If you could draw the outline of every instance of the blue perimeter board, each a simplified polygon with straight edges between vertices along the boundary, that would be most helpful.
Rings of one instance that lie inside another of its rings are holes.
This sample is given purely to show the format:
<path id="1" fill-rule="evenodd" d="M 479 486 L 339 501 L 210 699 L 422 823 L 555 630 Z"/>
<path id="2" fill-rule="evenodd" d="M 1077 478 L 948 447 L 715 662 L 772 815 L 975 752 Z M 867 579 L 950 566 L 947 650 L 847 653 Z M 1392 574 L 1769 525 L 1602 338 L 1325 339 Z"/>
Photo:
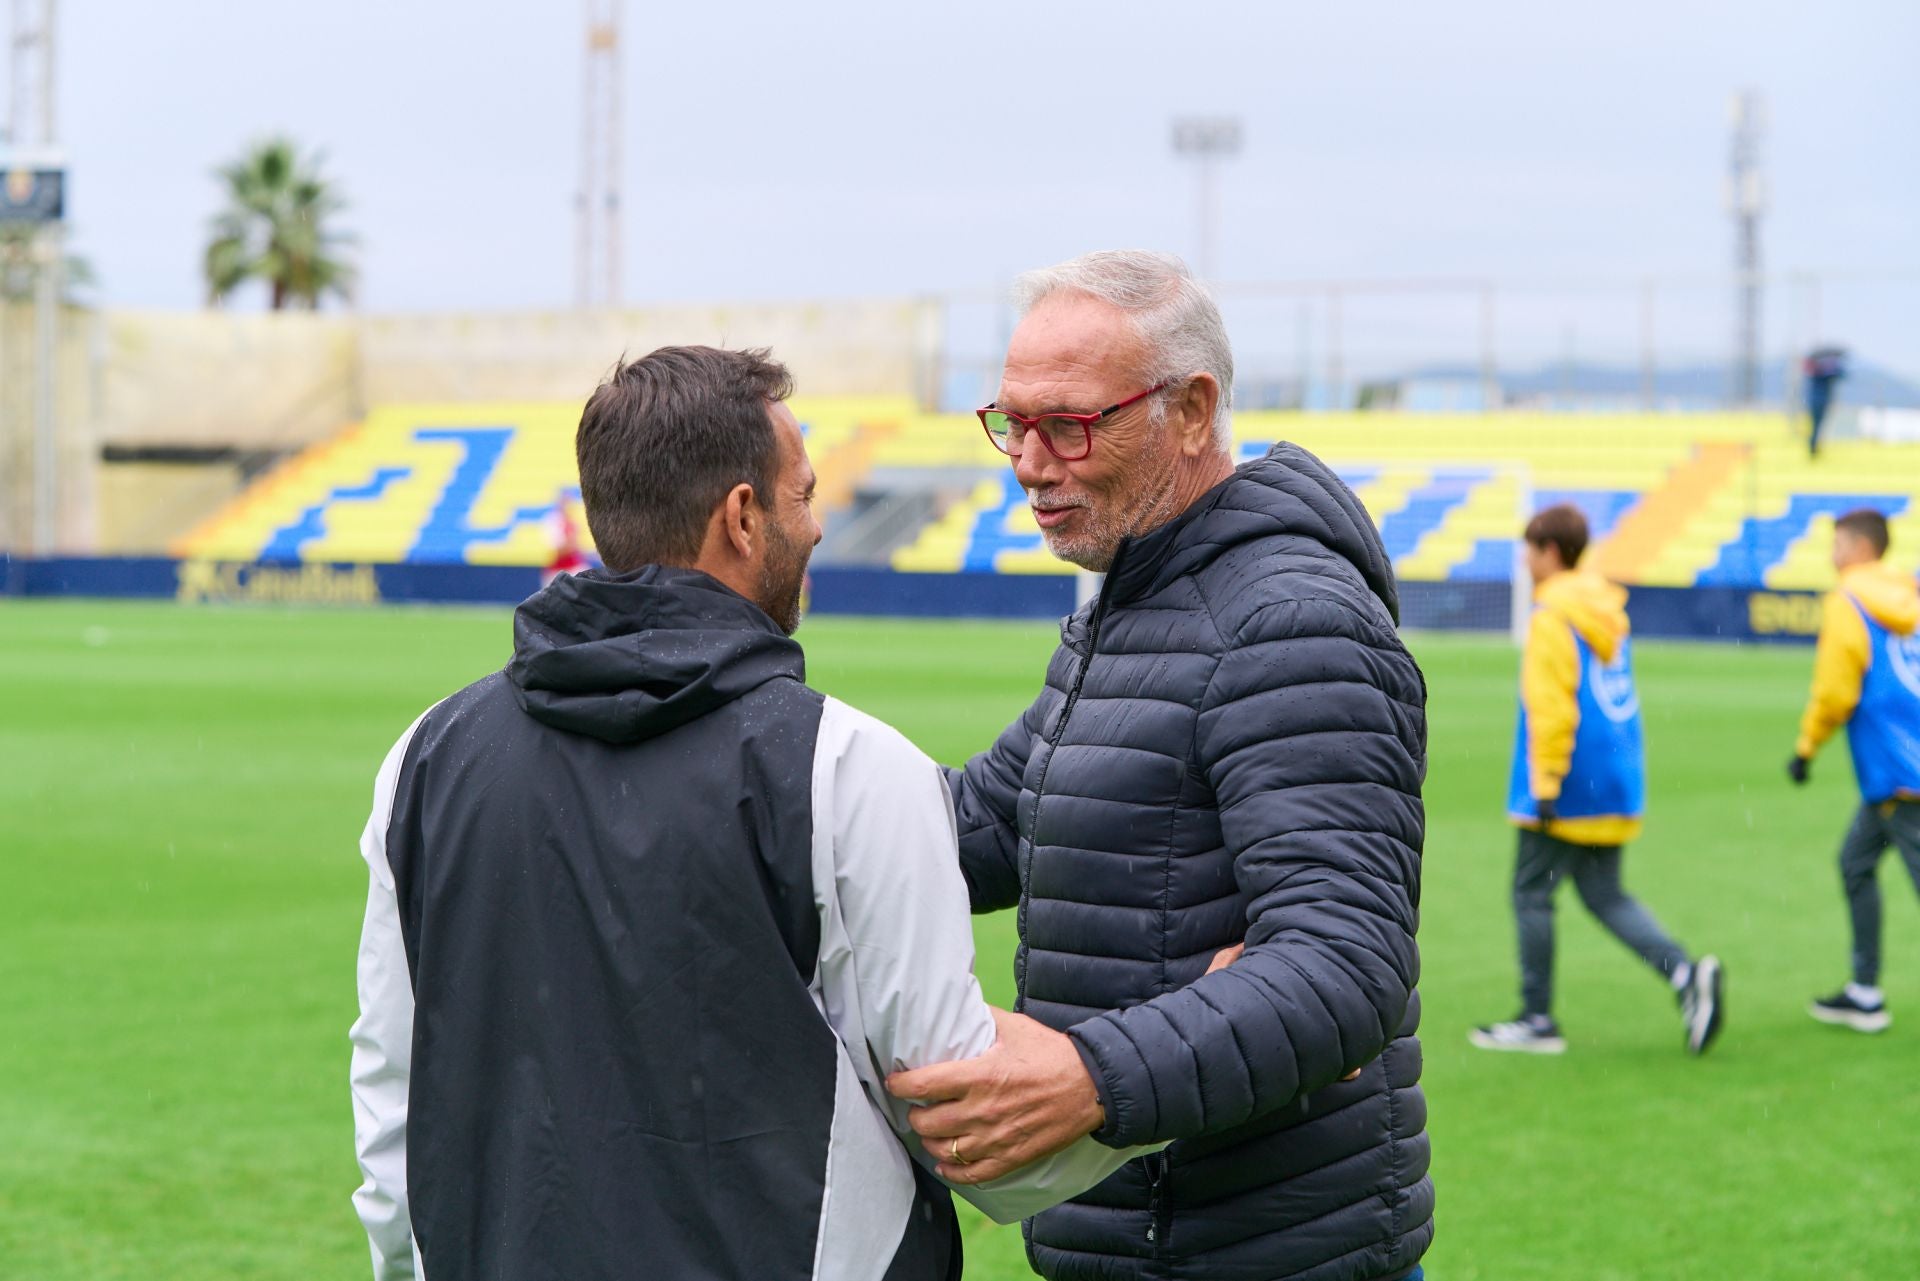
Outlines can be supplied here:
<path id="1" fill-rule="evenodd" d="M 188 604 L 270 603 L 321 606 L 427 603 L 517 604 L 539 588 L 541 572 L 533 567 L 444 564 L 353 564 L 181 561 L 164 558 L 0 558 L 0 596 L 172 599 Z M 810 573 L 809 610 L 820 615 L 950 618 L 1060 619 L 1074 609 L 1076 581 L 1070 576 L 986 573 L 906 573 L 878 567 L 820 566 Z M 1686 588 L 1644 587 L 1630 589 L 1629 610 L 1637 636 L 1734 641 L 1806 643 L 1818 632 L 1821 594 L 1730 585 Z M 1403 624 L 1414 629 L 1504 631 L 1509 602 L 1506 582 L 1408 582 L 1400 583 Z"/>

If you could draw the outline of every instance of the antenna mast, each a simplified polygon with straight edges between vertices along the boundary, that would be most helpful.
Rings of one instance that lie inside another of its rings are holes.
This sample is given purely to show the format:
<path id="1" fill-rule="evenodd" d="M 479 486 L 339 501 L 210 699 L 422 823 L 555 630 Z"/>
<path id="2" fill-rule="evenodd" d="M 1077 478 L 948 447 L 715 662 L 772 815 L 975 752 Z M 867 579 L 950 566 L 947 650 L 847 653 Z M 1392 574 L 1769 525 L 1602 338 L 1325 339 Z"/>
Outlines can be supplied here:
<path id="1" fill-rule="evenodd" d="M 1728 206 L 1735 223 L 1736 312 L 1737 316 L 1733 392 L 1736 405 L 1751 406 L 1759 399 L 1762 291 L 1760 225 L 1766 202 L 1765 178 L 1760 158 L 1760 144 L 1765 122 L 1765 104 L 1758 91 L 1744 90 L 1735 95 L 1732 104 L 1733 131 L 1728 182 Z"/>
<path id="2" fill-rule="evenodd" d="M 581 308 L 618 305 L 620 298 L 621 258 L 620 231 L 621 88 L 620 29 L 623 0 L 584 0 L 585 20 L 580 183 L 576 198 L 576 305 Z"/>
<path id="3" fill-rule="evenodd" d="M 51 554 L 58 535 L 59 480 L 56 441 L 55 367 L 63 268 L 64 167 L 58 151 L 55 124 L 55 0 L 12 0 L 9 48 L 10 91 L 4 135 L 0 135 L 0 222 L 27 227 L 22 249 L 32 281 L 31 377 L 27 377 L 0 332 L 0 450 L 11 436 L 13 460 L 31 459 L 30 491 L 7 495 L 7 506 L 30 512 L 31 547 L 39 555 Z M 26 528 L 0 529 L 0 537 L 25 542 Z M 0 272 L 20 266 L 0 262 Z M 29 468 L 18 466 L 23 480 Z M 23 425 L 31 419 L 30 436 Z"/>

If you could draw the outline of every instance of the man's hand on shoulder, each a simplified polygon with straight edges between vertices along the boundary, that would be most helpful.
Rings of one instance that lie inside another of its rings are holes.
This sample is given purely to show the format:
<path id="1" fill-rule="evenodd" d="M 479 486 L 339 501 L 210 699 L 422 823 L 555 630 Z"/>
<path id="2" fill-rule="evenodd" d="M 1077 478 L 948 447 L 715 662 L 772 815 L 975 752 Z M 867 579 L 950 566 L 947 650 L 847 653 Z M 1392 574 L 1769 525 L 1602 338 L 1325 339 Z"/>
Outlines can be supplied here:
<path id="1" fill-rule="evenodd" d="M 1212 974 L 1218 971 L 1229 967 L 1240 959 L 1245 950 L 1245 943 L 1236 943 L 1217 952 L 1207 967 L 1206 974 Z"/>
<path id="2" fill-rule="evenodd" d="M 1061 1150 L 1103 1126 L 1105 1118 L 1096 1088 L 1070 1038 L 1022 1015 L 993 1008 L 998 1040 L 979 1056 L 897 1073 L 887 1079 L 887 1088 L 895 1097 L 929 1104 L 914 1109 L 909 1120 L 927 1152 L 938 1161 L 938 1175 L 952 1184 L 987 1183 Z"/>

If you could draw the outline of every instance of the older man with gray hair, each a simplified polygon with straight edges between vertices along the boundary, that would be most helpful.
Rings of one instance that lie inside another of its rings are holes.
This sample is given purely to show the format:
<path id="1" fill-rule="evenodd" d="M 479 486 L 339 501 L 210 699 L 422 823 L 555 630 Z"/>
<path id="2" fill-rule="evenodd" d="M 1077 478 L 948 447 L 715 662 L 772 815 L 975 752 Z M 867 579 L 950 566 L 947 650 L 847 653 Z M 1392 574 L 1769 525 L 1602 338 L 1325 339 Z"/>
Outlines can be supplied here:
<path id="1" fill-rule="evenodd" d="M 947 1179 L 991 1179 L 1088 1134 L 1113 1147 L 1171 1142 L 1080 1197 L 1027 1222 L 1029 1261 L 1053 1281 L 1189 1276 L 1248 1281 L 1380 1281 L 1417 1276 L 1432 1233 L 1433 1196 L 1419 1072 L 1416 924 L 1424 827 L 1425 682 L 1397 636 L 1396 584 L 1374 527 L 1352 493 L 1313 455 L 1288 443 L 1237 469 L 1231 454 L 1232 354 L 1217 306 L 1176 258 L 1147 252 L 1097 253 L 1025 276 L 999 394 L 979 418 L 1012 465 L 1054 555 L 1105 576 L 1098 598 L 1068 620 L 1038 700 L 986 751 L 949 775 L 960 823 L 962 866 L 976 913 L 1018 907 L 1020 1008 L 1045 1026 L 974 1059 L 896 1074 L 889 1089 L 930 1103 L 912 1122 Z M 1245 949 L 1229 966 L 1208 963 L 1238 943 Z"/>

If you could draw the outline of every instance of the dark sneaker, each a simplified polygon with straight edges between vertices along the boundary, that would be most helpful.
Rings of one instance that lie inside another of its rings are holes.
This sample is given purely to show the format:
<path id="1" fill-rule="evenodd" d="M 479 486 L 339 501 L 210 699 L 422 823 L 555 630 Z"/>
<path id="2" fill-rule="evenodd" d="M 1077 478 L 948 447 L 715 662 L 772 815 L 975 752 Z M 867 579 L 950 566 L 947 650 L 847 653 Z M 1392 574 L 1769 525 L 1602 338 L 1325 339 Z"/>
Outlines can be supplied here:
<path id="1" fill-rule="evenodd" d="M 1476 1027 L 1469 1034 L 1470 1043 L 1481 1049 L 1540 1054 L 1559 1054 L 1565 1051 L 1566 1043 L 1556 1023 L 1547 1016 L 1522 1016 L 1511 1021 Z"/>
<path id="2" fill-rule="evenodd" d="M 1891 1018 L 1883 1000 L 1872 1005 L 1857 1001 L 1843 988 L 1834 995 L 1817 999 L 1810 1004 L 1809 1012 L 1813 1017 L 1822 1022 L 1851 1028 L 1864 1033 L 1878 1033 L 1890 1026 Z"/>
<path id="3" fill-rule="evenodd" d="M 1689 1053 L 1699 1055 L 1706 1051 L 1720 1032 L 1724 1019 L 1724 970 L 1717 956 L 1707 954 L 1694 962 L 1689 980 L 1681 995 L 1681 1010 L 1686 1029 L 1686 1047 Z"/>

